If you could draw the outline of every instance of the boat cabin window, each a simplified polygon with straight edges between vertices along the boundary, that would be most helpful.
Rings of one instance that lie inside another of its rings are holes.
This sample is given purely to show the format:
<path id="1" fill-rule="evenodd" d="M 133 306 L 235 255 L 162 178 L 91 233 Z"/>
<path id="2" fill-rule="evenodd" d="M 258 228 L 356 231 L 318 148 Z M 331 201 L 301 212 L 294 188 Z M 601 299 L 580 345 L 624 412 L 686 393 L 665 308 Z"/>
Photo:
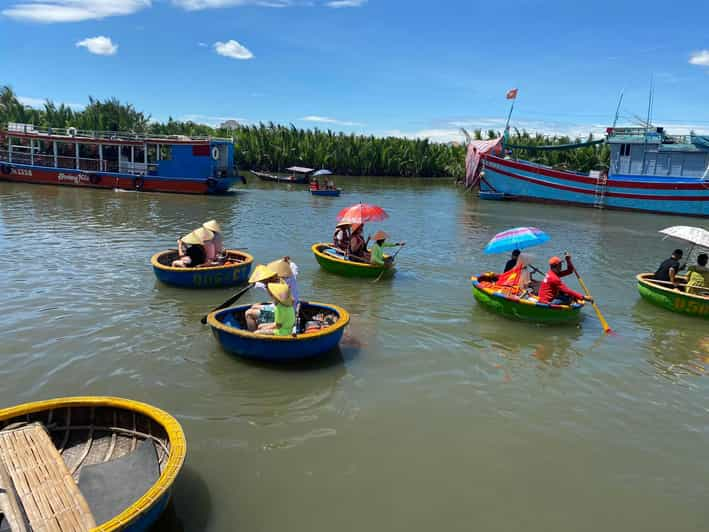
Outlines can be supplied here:
<path id="1" fill-rule="evenodd" d="M 620 147 L 620 156 L 630 156 L 631 146 L 630 144 L 621 144 Z"/>
<path id="2" fill-rule="evenodd" d="M 160 160 L 170 160 L 172 159 L 171 152 L 171 146 L 167 145 L 161 145 L 160 148 Z"/>

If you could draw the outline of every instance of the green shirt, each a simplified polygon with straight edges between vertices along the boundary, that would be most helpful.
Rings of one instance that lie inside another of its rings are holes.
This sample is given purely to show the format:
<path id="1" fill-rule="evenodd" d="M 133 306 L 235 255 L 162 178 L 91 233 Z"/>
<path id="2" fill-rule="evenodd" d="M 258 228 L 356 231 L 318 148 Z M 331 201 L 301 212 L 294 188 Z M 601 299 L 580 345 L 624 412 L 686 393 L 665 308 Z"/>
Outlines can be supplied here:
<path id="1" fill-rule="evenodd" d="M 698 265 L 693 265 L 688 268 L 688 280 L 687 285 L 689 293 L 698 293 L 703 292 L 700 290 L 694 290 L 694 288 L 709 288 L 709 268 Z"/>
<path id="2" fill-rule="evenodd" d="M 372 246 L 370 250 L 370 262 L 371 264 L 383 266 L 385 263 L 384 258 L 384 254 L 383 247 L 396 247 L 397 244 L 390 243 L 384 242 L 381 246 L 375 242 Z"/>
<path id="3" fill-rule="evenodd" d="M 295 316 L 295 311 L 293 306 L 287 306 L 279 303 L 275 305 L 275 323 L 281 326 L 275 329 L 274 335 L 279 336 L 287 336 L 292 334 L 296 319 Z"/>

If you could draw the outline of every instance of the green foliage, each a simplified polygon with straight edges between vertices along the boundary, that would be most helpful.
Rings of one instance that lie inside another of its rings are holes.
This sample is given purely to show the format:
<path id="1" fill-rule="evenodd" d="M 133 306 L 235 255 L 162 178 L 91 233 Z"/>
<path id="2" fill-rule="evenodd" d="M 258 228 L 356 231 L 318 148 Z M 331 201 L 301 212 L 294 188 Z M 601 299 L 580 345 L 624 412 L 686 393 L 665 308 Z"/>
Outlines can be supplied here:
<path id="1" fill-rule="evenodd" d="M 169 134 L 234 137 L 236 145 L 236 161 L 239 168 L 280 171 L 292 165 L 329 169 L 340 175 L 419 176 L 423 177 L 436 176 L 463 177 L 465 170 L 465 145 L 456 143 L 433 143 L 426 139 L 385 138 L 313 129 L 306 129 L 274 124 L 243 125 L 232 130 L 220 129 L 188 121 L 176 121 L 171 117 L 164 123 L 150 122 L 149 116 L 114 98 L 101 101 L 90 97 L 88 106 L 79 112 L 63 104 L 58 106 L 50 101 L 45 102 L 43 109 L 34 109 L 20 103 L 10 86 L 0 87 L 0 124 L 11 122 L 31 123 L 44 127 L 75 127 L 81 130 L 128 131 Z M 519 150 L 514 156 L 551 166 L 568 168 L 585 172 L 608 164 L 609 155 L 607 146 L 601 145 L 571 150 L 546 152 Z M 552 137 L 515 130 L 510 137 L 510 144 L 527 145 L 567 144 L 574 141 L 567 137 Z M 493 129 L 484 133 L 478 129 L 470 134 L 463 129 L 466 141 L 497 138 L 501 134 Z"/>

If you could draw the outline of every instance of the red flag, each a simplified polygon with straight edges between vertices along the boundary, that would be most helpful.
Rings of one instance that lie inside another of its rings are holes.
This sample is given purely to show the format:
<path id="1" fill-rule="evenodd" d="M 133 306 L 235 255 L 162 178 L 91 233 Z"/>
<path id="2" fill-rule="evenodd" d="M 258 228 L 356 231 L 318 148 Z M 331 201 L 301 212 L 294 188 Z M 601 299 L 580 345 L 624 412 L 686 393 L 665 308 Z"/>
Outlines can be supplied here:
<path id="1" fill-rule="evenodd" d="M 518 91 L 518 90 L 519 89 L 515 88 L 510 90 L 506 93 L 506 99 L 510 100 L 511 99 L 516 99 Z"/>

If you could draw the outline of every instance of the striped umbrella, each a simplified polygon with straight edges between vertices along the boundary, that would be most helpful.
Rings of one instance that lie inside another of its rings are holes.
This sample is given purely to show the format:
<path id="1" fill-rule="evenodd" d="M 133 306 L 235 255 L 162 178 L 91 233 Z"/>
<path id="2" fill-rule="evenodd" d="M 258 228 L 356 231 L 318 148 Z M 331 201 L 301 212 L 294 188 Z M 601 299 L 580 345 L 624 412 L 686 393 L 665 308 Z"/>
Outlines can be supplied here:
<path id="1" fill-rule="evenodd" d="M 484 249 L 484 253 L 489 254 L 499 253 L 512 251 L 516 249 L 523 249 L 539 245 L 546 242 L 551 239 L 546 233 L 535 227 L 518 227 L 503 231 L 493 237 Z"/>

